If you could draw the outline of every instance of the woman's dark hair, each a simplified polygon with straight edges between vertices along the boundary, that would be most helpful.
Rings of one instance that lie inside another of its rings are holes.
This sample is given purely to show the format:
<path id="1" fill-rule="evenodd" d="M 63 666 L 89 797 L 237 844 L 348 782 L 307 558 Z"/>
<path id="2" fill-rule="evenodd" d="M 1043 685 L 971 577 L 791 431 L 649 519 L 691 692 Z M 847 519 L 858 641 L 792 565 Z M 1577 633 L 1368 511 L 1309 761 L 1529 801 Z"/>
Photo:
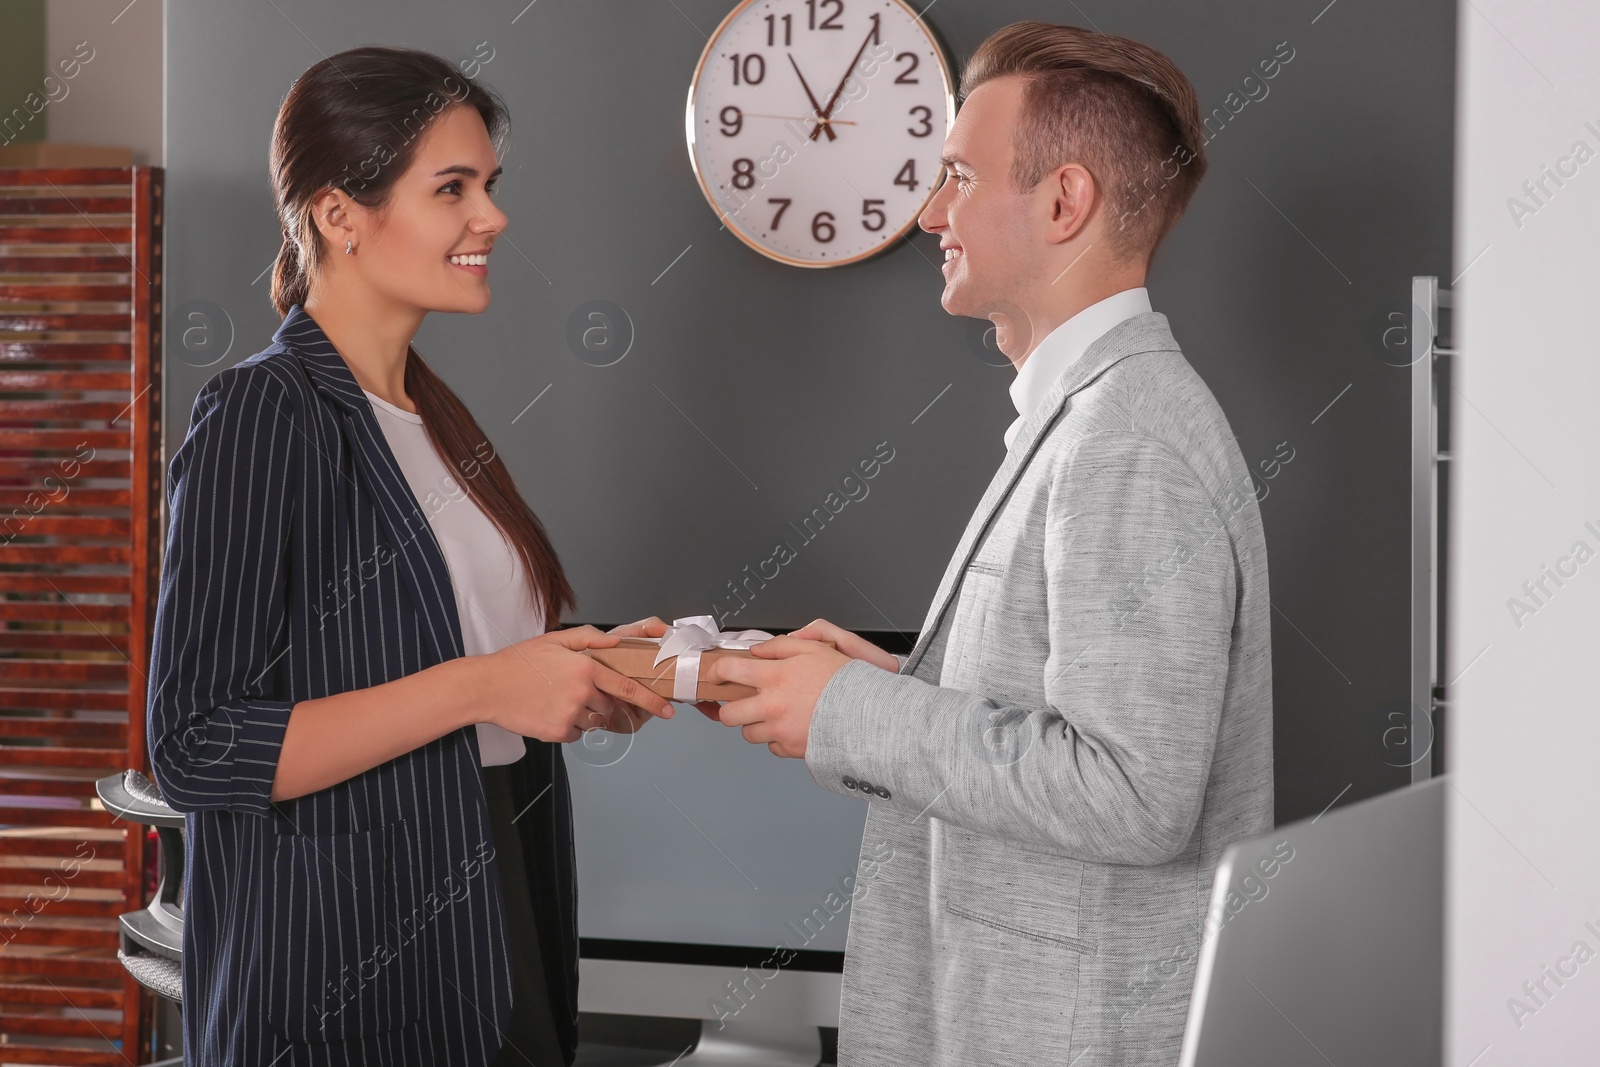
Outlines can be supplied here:
<path id="1" fill-rule="evenodd" d="M 339 187 L 364 207 L 380 209 L 413 159 L 422 134 L 432 120 L 452 107 L 472 107 L 481 115 L 498 155 L 509 127 L 508 111 L 496 95 L 444 59 L 427 51 L 370 45 L 337 53 L 309 67 L 291 87 L 279 111 L 273 131 L 270 170 L 284 241 L 274 268 L 271 297 L 280 316 L 305 300 L 328 249 L 312 217 L 311 204 L 330 187 Z M 488 440 L 461 399 L 409 348 L 404 377 L 406 393 L 416 402 L 429 438 L 452 472 L 475 472 L 457 480 L 521 556 L 535 603 L 543 603 L 546 628 L 555 630 L 565 610 L 577 601 L 544 527 L 518 491 L 506 465 L 491 446 L 487 460 L 480 451 Z"/>

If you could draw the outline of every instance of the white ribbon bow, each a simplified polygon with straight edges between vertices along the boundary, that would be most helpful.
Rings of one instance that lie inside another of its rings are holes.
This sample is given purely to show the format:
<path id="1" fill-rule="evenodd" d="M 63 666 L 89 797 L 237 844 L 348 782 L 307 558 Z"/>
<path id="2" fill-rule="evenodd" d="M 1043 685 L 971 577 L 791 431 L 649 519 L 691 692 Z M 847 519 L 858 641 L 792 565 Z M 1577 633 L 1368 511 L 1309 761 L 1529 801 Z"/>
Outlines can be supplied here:
<path id="1" fill-rule="evenodd" d="M 673 701 L 692 702 L 696 699 L 702 651 L 712 648 L 747 649 L 760 642 L 771 639 L 776 635 L 760 630 L 718 631 L 714 616 L 700 615 L 675 619 L 665 634 L 660 639 L 660 650 L 652 665 L 657 666 L 665 659 L 676 656 Z"/>

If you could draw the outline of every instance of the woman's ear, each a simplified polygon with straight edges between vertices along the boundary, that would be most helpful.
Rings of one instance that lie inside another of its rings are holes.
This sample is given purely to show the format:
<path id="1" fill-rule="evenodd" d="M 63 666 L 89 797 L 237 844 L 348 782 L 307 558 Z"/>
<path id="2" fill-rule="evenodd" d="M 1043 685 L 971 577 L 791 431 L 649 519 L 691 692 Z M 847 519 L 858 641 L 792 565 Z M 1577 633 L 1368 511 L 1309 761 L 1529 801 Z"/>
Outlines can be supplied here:
<path id="1" fill-rule="evenodd" d="M 315 226 L 332 249 L 342 251 L 348 240 L 359 244 L 353 218 L 353 202 L 346 192 L 331 186 L 314 199 L 311 205 L 311 213 Z"/>

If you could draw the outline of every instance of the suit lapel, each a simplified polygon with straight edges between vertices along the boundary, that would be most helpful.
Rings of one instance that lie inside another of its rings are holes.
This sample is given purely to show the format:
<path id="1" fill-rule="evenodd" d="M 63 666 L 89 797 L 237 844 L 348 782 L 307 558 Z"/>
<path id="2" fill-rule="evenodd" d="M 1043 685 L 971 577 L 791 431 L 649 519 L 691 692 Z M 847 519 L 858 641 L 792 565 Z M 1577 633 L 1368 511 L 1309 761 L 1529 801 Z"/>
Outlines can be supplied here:
<path id="1" fill-rule="evenodd" d="M 430 623 L 424 630 L 435 637 L 434 659 L 438 662 L 464 655 L 464 644 L 448 566 L 431 527 L 392 452 L 368 400 L 341 354 L 311 317 L 297 304 L 292 307 L 273 337 L 298 358 L 314 388 L 326 398 L 346 422 L 346 437 L 355 458 L 356 472 L 378 514 L 394 553 L 392 560 L 416 607 Z"/>
<path id="2" fill-rule="evenodd" d="M 925 655 L 976 546 L 1033 457 L 1046 433 L 1070 408 L 1069 397 L 1094 382 L 1113 365 L 1130 356 L 1156 351 L 1175 351 L 1179 350 L 1168 329 L 1165 315 L 1149 311 L 1126 319 L 1094 341 L 1061 375 L 1034 413 L 1025 421 L 975 509 L 942 578 L 913 649 L 900 673 L 911 674 Z"/>

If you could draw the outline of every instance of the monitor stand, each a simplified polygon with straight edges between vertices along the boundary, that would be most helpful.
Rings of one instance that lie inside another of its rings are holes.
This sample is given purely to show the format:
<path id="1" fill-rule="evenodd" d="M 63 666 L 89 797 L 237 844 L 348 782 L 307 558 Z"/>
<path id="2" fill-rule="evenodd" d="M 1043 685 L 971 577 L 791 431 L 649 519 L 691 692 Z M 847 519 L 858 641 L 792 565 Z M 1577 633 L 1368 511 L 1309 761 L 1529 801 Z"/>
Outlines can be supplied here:
<path id="1" fill-rule="evenodd" d="M 797 1021 L 770 1020 L 758 1022 L 719 1021 L 702 1019 L 701 1037 L 693 1051 L 673 1061 L 664 1061 L 662 1067 L 670 1063 L 675 1067 L 817 1067 L 822 1057 L 821 1035 L 817 1027 Z"/>

